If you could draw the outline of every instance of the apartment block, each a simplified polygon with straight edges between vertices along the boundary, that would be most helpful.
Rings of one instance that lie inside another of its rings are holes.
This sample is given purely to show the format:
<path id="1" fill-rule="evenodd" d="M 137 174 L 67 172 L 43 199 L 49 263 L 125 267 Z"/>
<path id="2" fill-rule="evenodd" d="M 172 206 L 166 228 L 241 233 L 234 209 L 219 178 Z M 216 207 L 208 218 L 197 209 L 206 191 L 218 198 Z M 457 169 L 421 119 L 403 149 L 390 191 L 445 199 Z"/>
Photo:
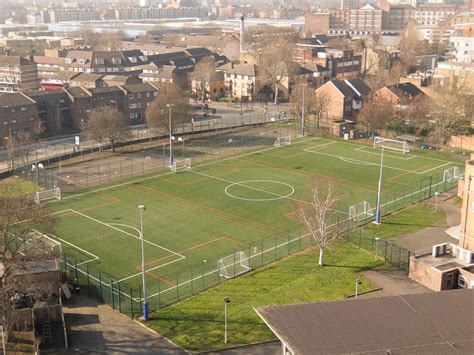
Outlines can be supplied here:
<path id="1" fill-rule="evenodd" d="M 4 56 L 0 56 L 0 92 L 10 92 L 34 90 L 38 88 L 38 76 L 37 65 L 29 59 L 17 56 Z"/>
<path id="2" fill-rule="evenodd" d="M 37 126 L 38 113 L 37 113 L 35 101 L 24 94 L 19 92 L 17 93 L 0 93 L 0 138 L 10 137 L 15 135 L 19 132 L 24 130 L 29 131 L 33 131 Z"/>
<path id="3" fill-rule="evenodd" d="M 382 30 L 382 10 L 374 5 L 368 4 L 360 8 L 350 10 L 349 17 L 349 29 L 357 33 L 380 33 Z"/>
<path id="4" fill-rule="evenodd" d="M 452 53 L 454 57 L 454 62 L 474 63 L 474 37 L 452 36 L 450 40 L 453 48 Z"/>
<path id="5" fill-rule="evenodd" d="M 451 18 L 455 16 L 456 12 L 456 5 L 435 4 L 431 4 L 427 4 L 419 5 L 416 9 L 416 21 L 418 25 L 431 25 L 438 26 L 442 21 L 446 21 Z"/>
<path id="6" fill-rule="evenodd" d="M 304 32 L 306 37 L 310 37 L 316 34 L 327 34 L 329 30 L 330 24 L 330 15 L 328 12 L 322 13 L 324 12 L 317 12 L 307 11 L 305 13 L 305 17 Z"/>

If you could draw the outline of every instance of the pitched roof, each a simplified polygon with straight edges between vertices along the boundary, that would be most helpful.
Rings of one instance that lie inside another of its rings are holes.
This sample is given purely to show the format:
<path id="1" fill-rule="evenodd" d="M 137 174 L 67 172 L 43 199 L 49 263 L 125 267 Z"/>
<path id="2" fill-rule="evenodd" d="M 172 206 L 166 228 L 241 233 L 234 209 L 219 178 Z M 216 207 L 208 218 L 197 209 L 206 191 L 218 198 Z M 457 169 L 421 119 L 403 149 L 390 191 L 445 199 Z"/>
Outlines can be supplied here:
<path id="1" fill-rule="evenodd" d="M 0 55 L 0 65 L 10 65 L 15 66 L 24 65 L 28 65 L 33 64 L 31 61 L 25 58 L 18 56 L 14 56 Z"/>
<path id="2" fill-rule="evenodd" d="M 158 90 L 155 87 L 149 83 L 143 83 L 139 84 L 133 84 L 120 86 L 129 93 L 140 93 L 154 91 Z"/>
<path id="3" fill-rule="evenodd" d="M 71 79 L 71 81 L 92 82 L 98 80 L 104 77 L 104 75 L 103 74 L 85 73 L 81 73 Z"/>
<path id="4" fill-rule="evenodd" d="M 407 83 L 402 83 L 394 85 L 388 86 L 387 87 L 390 91 L 394 93 L 397 97 L 402 98 L 409 98 L 414 97 L 420 95 L 424 95 L 423 91 L 422 91 L 417 87 L 413 84 L 409 82 L 405 82 Z"/>
<path id="5" fill-rule="evenodd" d="M 255 77 L 258 75 L 258 69 L 257 65 L 249 63 L 246 63 L 235 66 L 234 67 L 234 68 L 227 71 L 226 72 L 228 73 L 248 76 Z"/>
<path id="6" fill-rule="evenodd" d="M 347 354 L 352 353 L 389 354 L 450 354 L 471 353 L 474 343 L 474 289 L 463 289 L 429 293 L 364 299 L 327 302 L 318 302 L 294 305 L 259 307 L 255 311 L 287 347 L 295 354 Z"/>
<path id="7" fill-rule="evenodd" d="M 0 96 L 0 107 L 13 107 L 25 105 L 30 105 L 35 104 L 35 101 L 28 97 L 22 93 L 7 93 L 5 94 Z"/>
<path id="8" fill-rule="evenodd" d="M 83 88 L 79 86 L 77 87 L 70 87 L 66 89 L 69 94 L 74 98 L 80 98 L 89 97 L 91 96 L 90 92 Z"/>
<path id="9" fill-rule="evenodd" d="M 363 96 L 361 97 L 367 96 L 370 92 L 371 91 L 370 87 L 361 80 L 357 78 L 352 78 L 354 79 L 350 79 L 344 80 L 345 82 L 357 96 Z"/>
<path id="10" fill-rule="evenodd" d="M 354 92 L 343 82 L 345 81 L 334 79 L 336 80 L 332 80 L 328 83 L 332 83 L 341 93 L 344 97 L 354 96 Z"/>

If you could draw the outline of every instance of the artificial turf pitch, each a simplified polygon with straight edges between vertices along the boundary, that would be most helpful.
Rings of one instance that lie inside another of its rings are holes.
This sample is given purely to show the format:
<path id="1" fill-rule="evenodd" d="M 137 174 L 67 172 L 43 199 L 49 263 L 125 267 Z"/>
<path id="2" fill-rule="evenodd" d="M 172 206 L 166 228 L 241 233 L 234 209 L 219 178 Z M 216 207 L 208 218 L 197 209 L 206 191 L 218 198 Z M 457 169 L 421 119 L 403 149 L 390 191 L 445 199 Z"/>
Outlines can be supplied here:
<path id="1" fill-rule="evenodd" d="M 62 244 L 62 251 L 75 258 L 79 266 L 94 268 L 137 290 L 141 284 L 140 216 L 137 207 L 140 203 L 146 206 L 143 216 L 145 243 L 145 266 L 150 299 L 180 298 L 178 284 L 187 284 L 189 294 L 206 288 L 220 278 L 218 270 L 218 260 L 241 250 L 254 258 L 249 261 L 257 266 L 296 250 L 302 246 L 287 240 L 302 234 L 297 211 L 297 204 L 308 199 L 309 180 L 313 177 L 330 180 L 337 183 L 338 193 L 342 198 L 337 208 L 339 218 L 348 218 L 349 206 L 366 200 L 375 209 L 381 150 L 355 143 L 316 137 L 308 137 L 279 148 L 269 147 L 257 151 L 202 164 L 176 173 L 166 172 L 124 183 L 81 192 L 64 194 L 63 200 L 48 204 L 48 208 L 59 218 L 54 235 Z M 438 158 L 434 155 L 404 154 L 386 149 L 384 158 L 382 211 L 393 201 L 406 205 L 419 199 L 421 194 L 433 195 L 435 191 L 445 187 L 445 182 L 438 179 L 433 184 L 432 175 L 441 176 L 445 169 L 455 166 L 462 168 L 462 164 Z M 433 187 L 422 188 L 428 180 Z M 419 184 L 421 193 L 411 189 Z"/>

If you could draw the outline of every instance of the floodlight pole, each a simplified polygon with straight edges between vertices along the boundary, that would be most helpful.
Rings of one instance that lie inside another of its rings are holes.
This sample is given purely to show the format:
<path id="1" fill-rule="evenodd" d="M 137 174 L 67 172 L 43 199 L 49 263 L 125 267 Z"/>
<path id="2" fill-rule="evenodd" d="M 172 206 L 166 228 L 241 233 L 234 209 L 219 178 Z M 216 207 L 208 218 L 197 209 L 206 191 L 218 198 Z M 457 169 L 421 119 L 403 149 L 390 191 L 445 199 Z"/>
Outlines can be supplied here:
<path id="1" fill-rule="evenodd" d="M 168 107 L 169 115 L 169 143 L 170 147 L 169 162 L 169 166 L 172 167 L 173 165 L 172 145 L 172 128 L 171 111 L 171 107 L 175 105 L 173 104 L 167 104 L 166 106 Z"/>
<path id="2" fill-rule="evenodd" d="M 305 89 L 306 85 L 304 83 L 302 86 L 302 105 L 301 122 L 301 137 L 304 137 L 305 131 L 304 127 L 305 111 Z"/>
<path id="3" fill-rule="evenodd" d="M 374 241 L 375 247 L 375 262 L 378 258 L 378 248 L 377 243 L 380 239 L 379 237 L 375 237 L 374 239 L 375 243 Z"/>
<path id="4" fill-rule="evenodd" d="M 142 273 L 143 295 L 143 321 L 147 321 L 149 317 L 149 311 L 147 299 L 146 284 L 145 263 L 144 248 L 144 244 L 143 221 L 143 213 L 145 209 L 145 205 L 139 205 L 138 208 L 140 215 L 140 229 L 141 251 L 141 263 Z"/>
<path id="5" fill-rule="evenodd" d="M 380 166 L 380 171 L 378 187 L 377 201 L 376 212 L 376 218 L 375 222 L 376 224 L 380 224 L 380 211 L 381 193 L 382 183 L 383 169 L 384 151 L 384 147 L 382 144 L 382 150 Z"/>

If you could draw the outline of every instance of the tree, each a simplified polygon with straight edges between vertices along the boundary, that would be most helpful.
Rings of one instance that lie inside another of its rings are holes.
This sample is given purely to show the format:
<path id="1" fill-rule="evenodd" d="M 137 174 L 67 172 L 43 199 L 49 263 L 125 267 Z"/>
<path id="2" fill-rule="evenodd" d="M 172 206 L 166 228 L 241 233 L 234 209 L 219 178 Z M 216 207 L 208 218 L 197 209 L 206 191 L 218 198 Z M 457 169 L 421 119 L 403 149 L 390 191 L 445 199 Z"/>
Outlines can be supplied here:
<path id="1" fill-rule="evenodd" d="M 314 91 L 310 85 L 305 81 L 300 81 L 295 84 L 291 92 L 290 97 L 290 101 L 293 105 L 292 108 L 293 114 L 297 117 L 301 117 L 303 100 L 303 90 L 304 92 L 304 106 L 306 115 L 312 113 L 312 96 Z"/>
<path id="2" fill-rule="evenodd" d="M 330 106 L 330 97 L 328 93 L 326 92 L 321 91 L 315 93 L 312 98 L 312 113 L 315 115 L 316 119 L 316 127 L 319 128 L 321 119 L 326 115 Z"/>
<path id="3" fill-rule="evenodd" d="M 13 316 L 14 306 L 10 299 L 19 288 L 18 282 L 15 282 L 14 274 L 17 269 L 21 267 L 24 262 L 30 260 L 36 256 L 34 254 L 25 252 L 26 244 L 31 238 L 31 231 L 40 229 L 43 233 L 51 231 L 55 221 L 52 215 L 48 215 L 46 210 L 42 206 L 35 203 L 33 199 L 21 193 L 18 187 L 13 183 L 2 183 L 0 186 L 0 235 L 1 233 L 0 258 L 2 259 L 3 269 L 2 283 L 0 286 L 0 307 L 2 311 L 2 323 L 5 327 L 7 331 L 7 336 L 12 335 L 13 325 Z M 26 289 L 29 285 L 21 285 Z M 40 257 L 44 258 L 44 254 Z"/>
<path id="4" fill-rule="evenodd" d="M 319 249 L 319 265 L 323 266 L 323 253 L 345 230 L 336 225 L 334 229 L 332 218 L 335 214 L 336 205 L 340 199 L 336 191 L 337 186 L 329 180 L 323 182 L 318 180 L 313 176 L 310 181 L 310 202 L 299 202 L 299 213 L 300 217 Z"/>
<path id="5" fill-rule="evenodd" d="M 167 134 L 171 134 L 179 125 L 183 126 L 185 121 L 189 115 L 189 104 L 188 100 L 185 96 L 181 87 L 176 84 L 171 84 L 167 85 L 163 85 L 154 100 L 148 108 L 145 117 L 148 127 L 160 129 Z M 169 110 L 171 110 L 171 133 L 169 130 Z M 172 105 L 169 108 L 168 105 Z"/>
<path id="6" fill-rule="evenodd" d="M 102 106 L 91 110 L 86 119 L 81 125 L 81 129 L 84 133 L 86 137 L 95 141 L 101 146 L 107 141 L 110 143 L 113 153 L 115 150 L 115 144 L 118 140 L 126 138 L 128 134 L 128 119 L 123 113 L 116 108 L 111 106 Z"/>
<path id="7" fill-rule="evenodd" d="M 357 116 L 357 124 L 363 127 L 373 136 L 377 130 L 385 128 L 388 122 L 394 117 L 396 112 L 395 107 L 392 103 L 386 100 L 372 96 L 371 95 L 362 105 L 362 107 Z"/>
<path id="8" fill-rule="evenodd" d="M 33 145 L 39 142 L 38 137 L 44 130 L 43 122 L 37 117 L 36 117 L 30 130 L 22 130 L 13 135 L 11 134 L 7 137 L 4 138 L 4 145 L 6 149 L 8 158 L 8 163 L 10 171 L 14 168 L 16 162 L 24 166 L 29 164 L 30 161 L 29 156 L 34 150 Z"/>
<path id="9" fill-rule="evenodd" d="M 409 72 L 415 69 L 417 64 L 416 59 L 417 55 L 425 54 L 427 50 L 426 45 L 419 39 L 419 35 L 417 27 L 415 21 L 409 22 L 402 35 L 398 47 L 400 51 L 400 55 L 401 63 L 405 66 L 405 70 Z"/>
<path id="10" fill-rule="evenodd" d="M 211 80 L 216 68 L 213 56 L 209 56 L 204 58 L 203 58 L 197 63 L 195 67 L 192 75 L 192 79 L 196 82 L 196 93 L 201 96 L 201 100 L 203 103 L 206 97 L 207 90 L 210 85 Z"/>
<path id="11" fill-rule="evenodd" d="M 125 36 L 122 31 L 114 32 L 95 32 L 90 28 L 85 28 L 81 30 L 74 32 L 73 35 L 84 39 L 84 42 L 94 50 L 105 50 L 109 51 L 114 50 L 120 50 L 121 46 L 121 38 Z"/>
<path id="12" fill-rule="evenodd" d="M 294 45 L 282 39 L 275 39 L 274 41 L 262 49 L 262 53 L 260 57 L 259 64 L 263 81 L 267 82 L 274 87 L 275 95 L 274 103 L 277 104 L 279 99 L 279 86 L 288 79 L 296 68 L 296 64 L 292 62 Z"/>

